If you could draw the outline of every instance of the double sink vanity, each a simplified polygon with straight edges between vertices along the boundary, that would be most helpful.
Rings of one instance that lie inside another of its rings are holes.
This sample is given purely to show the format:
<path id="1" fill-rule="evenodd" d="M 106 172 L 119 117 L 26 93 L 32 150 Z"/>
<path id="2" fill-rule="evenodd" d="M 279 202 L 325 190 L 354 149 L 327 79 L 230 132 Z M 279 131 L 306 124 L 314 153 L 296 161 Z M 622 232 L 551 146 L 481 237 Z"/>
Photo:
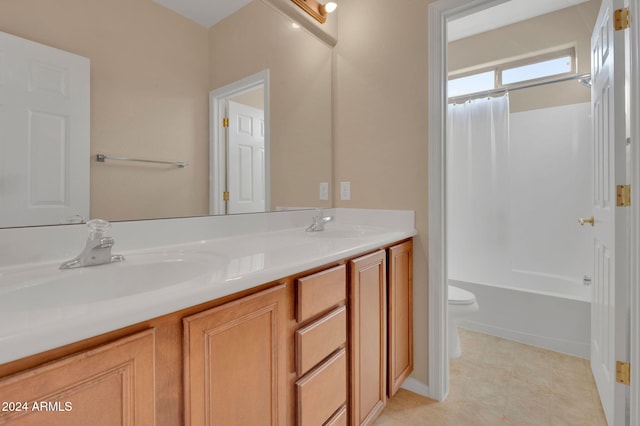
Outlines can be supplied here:
<path id="1" fill-rule="evenodd" d="M 275 425 L 370 425 L 413 368 L 412 303 L 412 237 L 416 235 L 413 212 L 345 209 L 328 209 L 323 213 L 334 218 L 322 231 L 306 232 L 314 211 L 285 212 L 235 216 L 113 223 L 113 252 L 123 255 L 125 260 L 96 266 L 62 269 L 58 266 L 79 254 L 87 237 L 85 225 L 0 230 L 0 371 L 0 424 Z"/>

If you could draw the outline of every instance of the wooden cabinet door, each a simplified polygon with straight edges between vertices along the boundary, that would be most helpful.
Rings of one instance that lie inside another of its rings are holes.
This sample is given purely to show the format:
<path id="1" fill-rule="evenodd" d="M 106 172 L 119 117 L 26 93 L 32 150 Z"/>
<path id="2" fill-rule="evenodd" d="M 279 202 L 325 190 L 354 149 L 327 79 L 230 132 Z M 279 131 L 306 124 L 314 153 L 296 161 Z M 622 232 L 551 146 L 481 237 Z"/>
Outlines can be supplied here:
<path id="1" fill-rule="evenodd" d="M 274 287 L 183 319 L 184 329 L 185 397 L 185 425 L 259 426 L 268 425 L 284 425 L 286 421 L 286 382 L 287 378 L 286 363 L 287 354 L 286 325 L 286 292 L 284 284 Z"/>
<path id="2" fill-rule="evenodd" d="M 10 424 L 14 426 L 40 425 L 55 426 L 86 426 L 155 425 L 154 382 L 154 330 L 151 329 L 96 348 L 70 356 L 0 380 L 0 425 Z"/>
<path id="3" fill-rule="evenodd" d="M 395 394 L 404 380 L 413 372 L 413 285 L 412 278 L 413 264 L 412 241 L 408 241 L 389 248 L 389 254 L 388 295 L 389 299 L 388 320 L 388 337 L 389 341 L 388 354 L 388 392 L 389 398 Z"/>
<path id="4" fill-rule="evenodd" d="M 351 425 L 369 425 L 380 414 L 386 403 L 386 383 L 387 371 L 386 356 L 387 352 L 386 331 L 386 252 L 382 250 L 350 261 L 350 316 L 351 342 Z"/>

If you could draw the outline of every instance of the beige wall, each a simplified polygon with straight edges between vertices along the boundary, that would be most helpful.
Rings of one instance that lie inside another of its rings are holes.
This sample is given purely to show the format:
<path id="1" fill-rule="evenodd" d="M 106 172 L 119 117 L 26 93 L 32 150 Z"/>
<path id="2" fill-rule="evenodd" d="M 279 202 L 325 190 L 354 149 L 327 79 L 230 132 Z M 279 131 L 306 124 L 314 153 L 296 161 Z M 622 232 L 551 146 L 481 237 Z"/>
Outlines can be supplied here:
<path id="1" fill-rule="evenodd" d="M 254 1 L 210 29 L 210 88 L 215 89 L 268 68 L 270 75 L 270 143 L 271 209 L 281 206 L 308 206 L 331 207 L 331 201 L 319 201 L 319 183 L 332 181 L 331 123 L 331 47 L 303 29 L 292 29 L 291 20 L 263 1 Z"/>
<path id="2" fill-rule="evenodd" d="M 122 156 L 187 161 L 191 165 L 185 169 L 110 163 L 91 163 L 91 216 L 110 220 L 197 215 L 208 213 L 208 60 L 207 33 L 205 29 L 148 0 L 3 0 L 0 4 L 0 30 L 12 34 L 90 58 L 91 62 L 91 152 Z"/>
<path id="3" fill-rule="evenodd" d="M 334 99 L 334 161 L 335 203 L 337 207 L 393 209 L 415 210 L 418 235 L 415 239 L 414 268 L 414 288 L 415 378 L 428 384 L 428 263 L 427 259 L 428 203 L 428 80 L 428 6 L 431 0 L 405 0 L 400 8 L 397 3 L 387 0 L 340 0 L 339 39 L 334 51 L 335 64 Z M 564 33 L 563 26 L 577 27 L 583 32 L 593 24 L 594 5 L 589 3 L 563 22 L 547 22 L 542 33 Z M 483 62 L 494 60 L 487 55 L 492 49 L 502 55 L 516 55 L 522 52 L 522 41 L 505 35 L 497 38 L 489 38 L 483 41 L 488 48 L 482 48 Z M 452 70 L 478 63 L 479 59 L 470 57 L 477 47 L 472 46 L 452 62 Z M 351 181 L 352 200 L 339 201 L 339 181 Z M 541 50 L 548 47 L 548 43 L 538 44 L 534 36 L 528 43 L 527 49 Z M 565 43 L 575 38 L 573 28 L 570 35 L 556 42 Z M 588 67 L 581 59 L 580 70 L 588 73 Z M 579 49 L 583 53 L 585 41 L 580 41 Z M 549 98 L 549 93 L 541 93 L 542 98 Z M 578 91 L 588 91 L 579 85 Z M 462 63 L 468 57 L 470 63 Z"/>
<path id="4" fill-rule="evenodd" d="M 453 72 L 529 55 L 533 52 L 540 52 L 561 47 L 576 46 L 577 72 L 581 74 L 590 72 L 590 40 L 600 4 L 600 0 L 592 1 L 474 36 L 449 43 L 449 71 Z M 514 112 L 590 101 L 590 90 L 581 85 L 576 80 L 523 90 L 510 92 L 510 111 Z"/>
<path id="5" fill-rule="evenodd" d="M 415 378 L 427 384 L 428 379 L 427 302 L 427 182 L 428 142 L 427 138 L 428 104 L 427 81 L 428 69 L 427 0 L 404 0 L 400 8 L 397 1 L 383 0 L 340 0 L 339 39 L 335 49 L 336 70 L 335 77 L 335 106 L 334 173 L 336 206 L 341 207 L 415 210 L 418 235 L 415 239 L 414 254 L 414 288 Z M 339 181 L 351 181 L 351 201 L 339 201 Z"/>

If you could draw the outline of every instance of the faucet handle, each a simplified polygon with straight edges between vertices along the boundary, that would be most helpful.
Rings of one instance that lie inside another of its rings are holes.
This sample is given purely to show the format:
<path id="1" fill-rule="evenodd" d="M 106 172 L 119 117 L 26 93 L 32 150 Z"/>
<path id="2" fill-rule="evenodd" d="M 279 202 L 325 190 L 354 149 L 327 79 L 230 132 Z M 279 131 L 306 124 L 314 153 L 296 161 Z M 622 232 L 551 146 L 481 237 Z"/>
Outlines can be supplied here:
<path id="1" fill-rule="evenodd" d="M 100 219 L 93 219 L 86 222 L 89 229 L 89 239 L 92 240 L 98 239 L 106 236 L 108 230 L 111 226 L 110 222 Z"/>

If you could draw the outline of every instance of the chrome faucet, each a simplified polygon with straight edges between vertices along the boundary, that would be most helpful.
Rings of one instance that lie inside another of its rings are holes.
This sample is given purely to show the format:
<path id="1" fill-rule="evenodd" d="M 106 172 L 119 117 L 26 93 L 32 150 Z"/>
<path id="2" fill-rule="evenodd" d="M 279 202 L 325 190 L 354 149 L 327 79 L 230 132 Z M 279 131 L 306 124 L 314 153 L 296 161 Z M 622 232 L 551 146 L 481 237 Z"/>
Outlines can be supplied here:
<path id="1" fill-rule="evenodd" d="M 107 231 L 111 226 L 109 222 L 99 219 L 94 219 L 87 222 L 89 229 L 89 236 L 84 249 L 78 256 L 60 265 L 59 269 L 69 269 L 97 265 L 123 261 L 126 259 L 121 255 L 111 255 L 111 249 L 114 244 L 114 239 L 106 235 Z"/>
<path id="2" fill-rule="evenodd" d="M 315 232 L 324 231 L 324 227 L 326 223 L 333 220 L 332 216 L 323 217 L 321 209 L 320 211 L 319 209 L 312 219 L 312 224 L 306 228 L 306 232 Z"/>

